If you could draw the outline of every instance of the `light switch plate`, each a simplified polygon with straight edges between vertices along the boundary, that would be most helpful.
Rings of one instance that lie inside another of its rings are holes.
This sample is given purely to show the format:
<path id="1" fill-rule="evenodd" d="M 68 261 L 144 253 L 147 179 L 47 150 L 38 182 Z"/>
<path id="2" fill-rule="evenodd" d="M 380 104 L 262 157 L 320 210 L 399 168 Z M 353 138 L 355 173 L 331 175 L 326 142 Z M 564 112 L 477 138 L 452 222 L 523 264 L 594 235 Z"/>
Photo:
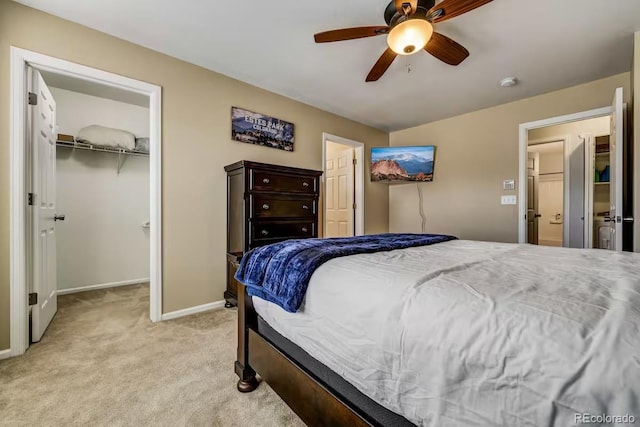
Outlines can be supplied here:
<path id="1" fill-rule="evenodd" d="M 503 189 L 506 190 L 515 190 L 515 180 L 511 179 L 513 180 L 504 180 L 503 183 Z"/>
<path id="2" fill-rule="evenodd" d="M 517 196 L 513 195 L 503 195 L 501 198 L 501 204 L 504 205 L 516 205 L 517 203 Z"/>

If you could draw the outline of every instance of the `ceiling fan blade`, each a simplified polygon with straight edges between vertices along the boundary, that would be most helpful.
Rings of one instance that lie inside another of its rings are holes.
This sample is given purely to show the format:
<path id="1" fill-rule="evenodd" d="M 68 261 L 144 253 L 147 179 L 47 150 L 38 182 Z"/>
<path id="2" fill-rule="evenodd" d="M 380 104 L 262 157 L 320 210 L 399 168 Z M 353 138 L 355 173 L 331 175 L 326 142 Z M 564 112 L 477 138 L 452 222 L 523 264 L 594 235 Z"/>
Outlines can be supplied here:
<path id="1" fill-rule="evenodd" d="M 397 56 L 397 55 L 391 48 L 387 48 L 387 49 L 378 60 L 371 70 L 366 79 L 366 83 L 367 82 L 377 81 L 385 73 Z"/>
<path id="2" fill-rule="evenodd" d="M 360 27 L 350 28 L 328 31 L 316 34 L 314 36 L 316 43 L 324 43 L 370 37 L 389 33 L 389 27 L 385 26 L 369 26 L 367 27 Z"/>
<path id="3" fill-rule="evenodd" d="M 469 56 L 468 50 L 448 37 L 436 32 L 434 32 L 431 39 L 425 47 L 425 50 L 435 57 L 450 65 L 457 66 Z"/>
<path id="4" fill-rule="evenodd" d="M 411 10 L 409 14 L 410 15 L 414 14 L 417 10 L 418 2 L 418 0 L 394 0 L 395 4 L 397 10 L 400 14 L 405 15 L 404 6 L 405 4 L 409 4 L 411 8 Z"/>
<path id="5" fill-rule="evenodd" d="M 430 21 L 435 23 L 447 20 L 468 12 L 492 1 L 493 0 L 443 0 L 428 11 L 427 17 Z"/>

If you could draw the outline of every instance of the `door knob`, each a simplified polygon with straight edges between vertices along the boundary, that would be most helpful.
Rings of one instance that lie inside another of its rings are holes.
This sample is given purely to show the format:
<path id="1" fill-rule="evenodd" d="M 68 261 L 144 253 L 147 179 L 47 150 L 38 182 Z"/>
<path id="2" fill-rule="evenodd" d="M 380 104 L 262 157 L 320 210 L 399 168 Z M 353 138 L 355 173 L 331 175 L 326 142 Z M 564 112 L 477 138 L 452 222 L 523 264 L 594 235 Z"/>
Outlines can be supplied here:
<path id="1" fill-rule="evenodd" d="M 55 214 L 53 219 L 55 220 L 53 221 L 64 221 L 66 215 L 61 215 Z"/>

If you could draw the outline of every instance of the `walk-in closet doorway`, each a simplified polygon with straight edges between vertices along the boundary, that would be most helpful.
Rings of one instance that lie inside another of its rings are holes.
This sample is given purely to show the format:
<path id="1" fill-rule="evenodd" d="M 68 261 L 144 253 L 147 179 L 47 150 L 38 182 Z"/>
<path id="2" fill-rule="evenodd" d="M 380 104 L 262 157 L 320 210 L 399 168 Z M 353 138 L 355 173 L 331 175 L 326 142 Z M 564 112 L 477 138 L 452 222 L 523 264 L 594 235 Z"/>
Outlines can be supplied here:
<path id="1" fill-rule="evenodd" d="M 30 344 L 41 339 L 56 312 L 58 296 L 122 286 L 149 284 L 149 312 L 152 322 L 161 320 L 161 172 L 160 151 L 161 89 L 157 86 L 28 51 L 12 47 L 11 146 L 12 150 L 11 221 L 11 356 L 22 354 Z"/>

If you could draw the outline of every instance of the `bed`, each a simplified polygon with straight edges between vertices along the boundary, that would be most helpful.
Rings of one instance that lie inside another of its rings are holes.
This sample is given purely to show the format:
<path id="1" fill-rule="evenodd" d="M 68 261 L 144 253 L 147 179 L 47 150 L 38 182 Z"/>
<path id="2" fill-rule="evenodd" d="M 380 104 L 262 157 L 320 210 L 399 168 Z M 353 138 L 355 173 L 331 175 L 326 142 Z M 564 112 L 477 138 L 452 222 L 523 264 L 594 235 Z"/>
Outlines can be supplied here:
<path id="1" fill-rule="evenodd" d="M 235 366 L 239 391 L 250 392 L 257 386 L 257 372 L 308 425 L 540 426 L 568 426 L 582 420 L 619 422 L 640 418 L 640 256 L 636 254 L 456 240 L 449 239 L 431 244 L 335 257 L 313 269 L 303 301 L 296 307 L 280 306 L 263 298 L 249 296 L 243 284 L 239 282 L 238 329 L 238 359 Z M 297 264 L 289 259 L 286 264 L 292 269 Z"/>

